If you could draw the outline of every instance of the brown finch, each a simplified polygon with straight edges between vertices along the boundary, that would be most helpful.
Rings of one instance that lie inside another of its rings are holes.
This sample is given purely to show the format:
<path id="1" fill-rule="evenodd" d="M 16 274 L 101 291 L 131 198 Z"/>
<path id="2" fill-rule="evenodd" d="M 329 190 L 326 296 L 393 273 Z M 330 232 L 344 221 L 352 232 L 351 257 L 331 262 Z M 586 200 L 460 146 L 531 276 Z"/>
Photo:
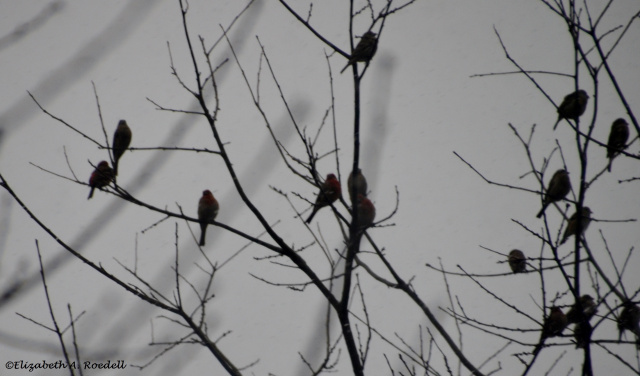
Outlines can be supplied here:
<path id="1" fill-rule="evenodd" d="M 337 200 L 341 197 L 341 186 L 339 182 L 334 174 L 328 174 L 324 183 L 320 187 L 320 191 L 318 195 L 311 214 L 306 221 L 306 223 L 310 223 L 318 210 L 324 207 L 328 206 Z"/>
<path id="2" fill-rule="evenodd" d="M 377 45 L 378 41 L 376 37 L 376 33 L 371 31 L 367 31 L 361 38 L 360 42 L 358 43 L 351 56 L 346 66 L 342 69 L 340 73 L 343 73 L 349 66 L 354 64 L 357 62 L 369 62 L 375 54 L 377 49 Z"/>
<path id="3" fill-rule="evenodd" d="M 612 124 L 608 140 L 607 149 L 607 157 L 609 160 L 608 171 L 611 172 L 612 161 L 621 151 L 625 149 L 625 145 L 629 137 L 629 132 L 628 123 L 624 119 L 620 118 L 615 120 Z"/>
<path id="4" fill-rule="evenodd" d="M 544 214 L 544 212 L 549 204 L 562 200 L 569 192 L 571 189 L 571 185 L 568 172 L 564 169 L 560 169 L 555 172 L 552 178 L 548 184 L 547 190 L 544 199 L 542 208 L 539 212 L 536 217 L 539 218 Z"/>
<path id="5" fill-rule="evenodd" d="M 579 323 L 584 319 L 587 323 L 597 312 L 595 300 L 590 295 L 586 294 L 580 297 L 578 307 L 578 302 L 574 303 L 574 304 L 569 311 L 566 316 L 569 324 L 574 323 Z M 582 311 L 582 315 L 580 315 L 580 311 Z"/>
<path id="6" fill-rule="evenodd" d="M 557 110 L 558 114 L 558 118 L 556 123 L 553 128 L 555 130 L 557 126 L 562 119 L 569 119 L 576 120 L 585 112 L 589 96 L 587 94 L 584 90 L 579 90 L 570 94 L 565 97 L 560 105 Z"/>
<path id="7" fill-rule="evenodd" d="M 355 204 L 355 199 L 359 193 L 360 194 L 366 197 L 367 193 L 367 183 L 366 179 L 362 173 L 359 168 L 354 175 L 354 171 L 349 175 L 347 183 L 348 183 L 348 191 L 351 202 Z"/>
<path id="8" fill-rule="evenodd" d="M 125 120 L 120 120 L 117 127 L 113 137 L 113 141 L 112 145 L 114 161 L 114 171 L 116 176 L 118 173 L 118 162 L 119 160 L 130 144 L 132 136 L 131 130 L 127 124 Z"/>
<path id="9" fill-rule="evenodd" d="M 92 173 L 89 180 L 89 184 L 91 188 L 88 198 L 89 199 L 93 198 L 94 189 L 106 187 L 114 178 L 114 171 L 109 165 L 107 161 L 101 161 Z"/>
<path id="10" fill-rule="evenodd" d="M 200 222 L 201 231 L 201 235 L 199 245 L 204 247 L 205 243 L 205 238 L 207 225 L 216 218 L 219 210 L 219 205 L 217 201 L 214 197 L 210 190 L 204 190 L 202 196 L 199 201 L 198 206 L 198 218 Z"/>
<path id="11" fill-rule="evenodd" d="M 617 322 L 618 327 L 619 331 L 619 339 L 620 341 L 625 330 L 629 330 L 635 334 L 637 339 L 640 338 L 640 308 L 635 304 L 628 300 L 623 303 L 623 307 L 622 311 L 618 317 Z"/>
<path id="12" fill-rule="evenodd" d="M 539 344 L 535 348 L 533 352 L 534 355 L 538 353 L 541 349 L 546 339 L 552 337 L 560 335 L 564 330 L 568 324 L 567 318 L 566 316 L 559 307 L 554 306 L 550 308 L 550 314 L 545 318 Z"/>
<path id="13" fill-rule="evenodd" d="M 509 253 L 508 260 L 509 265 L 513 273 L 523 273 L 526 269 L 526 260 L 525 256 L 522 251 L 515 249 Z"/>
<path id="14" fill-rule="evenodd" d="M 568 222 L 567 227 L 564 233 L 563 238 L 560 244 L 564 244 L 569 237 L 573 235 L 579 236 L 586 230 L 590 223 L 592 211 L 587 207 L 582 207 L 582 215 L 578 215 L 578 212 L 574 213 L 569 219 Z"/>
<path id="15" fill-rule="evenodd" d="M 361 194 L 358 194 L 356 199 L 357 203 L 356 205 L 357 215 L 358 216 L 356 225 L 360 229 L 366 229 L 372 225 L 376 214 L 375 207 L 371 201 L 367 198 Z"/>

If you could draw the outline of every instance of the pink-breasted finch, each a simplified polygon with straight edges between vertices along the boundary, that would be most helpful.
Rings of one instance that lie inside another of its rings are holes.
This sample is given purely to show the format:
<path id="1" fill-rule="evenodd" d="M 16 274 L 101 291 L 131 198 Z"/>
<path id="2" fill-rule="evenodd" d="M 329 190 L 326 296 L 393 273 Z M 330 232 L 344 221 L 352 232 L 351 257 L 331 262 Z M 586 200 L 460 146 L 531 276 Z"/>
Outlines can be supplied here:
<path id="1" fill-rule="evenodd" d="M 585 232 L 590 223 L 592 211 L 587 207 L 582 207 L 582 215 L 579 215 L 578 212 L 574 213 L 569 219 L 568 222 L 567 227 L 564 233 L 563 238 L 560 244 L 564 244 L 570 236 L 574 235 L 578 236 Z"/>
<path id="2" fill-rule="evenodd" d="M 365 229 L 369 227 L 373 224 L 376 212 L 375 207 L 371 201 L 362 194 L 358 194 L 356 199 L 357 221 L 357 227 L 360 229 Z"/>
<path id="3" fill-rule="evenodd" d="M 562 200 L 571 190 L 571 185 L 568 172 L 564 169 L 560 169 L 555 172 L 552 178 L 549 182 L 545 195 L 542 208 L 539 212 L 536 217 L 539 218 L 544 214 L 544 212 L 549 204 Z"/>
<path id="4" fill-rule="evenodd" d="M 351 202 L 355 204 L 355 199 L 359 193 L 360 194 L 366 197 L 367 193 L 367 183 L 366 179 L 362 173 L 360 168 L 355 173 L 353 172 L 349 175 L 347 183 L 348 183 L 348 191 Z"/>
<path id="5" fill-rule="evenodd" d="M 123 154 L 129 146 L 132 138 L 132 134 L 131 130 L 127 124 L 125 120 L 120 120 L 116 129 L 114 133 L 112 147 L 113 151 L 114 163 L 114 171 L 116 176 L 118 173 L 118 164 L 119 160 Z"/>
<path id="6" fill-rule="evenodd" d="M 569 324 L 581 322 L 584 318 L 587 322 L 597 313 L 596 304 L 592 296 L 586 294 L 579 297 L 579 307 L 577 302 L 571 307 L 566 316 Z M 580 311 L 582 311 L 582 316 L 580 315 Z"/>
<path id="7" fill-rule="evenodd" d="M 636 335 L 636 339 L 640 338 L 640 309 L 637 305 L 627 299 L 622 305 L 623 309 L 617 319 L 617 324 L 619 332 L 619 339 L 620 341 L 625 330 L 629 330 Z"/>
<path id="8" fill-rule="evenodd" d="M 570 94 L 565 97 L 560 105 L 557 110 L 558 114 L 558 118 L 553 128 L 555 130 L 557 126 L 562 119 L 569 119 L 576 120 L 585 112 L 587 104 L 589 97 L 584 90 L 579 90 Z"/>
<path id="9" fill-rule="evenodd" d="M 550 314 L 544 320 L 540 341 L 533 351 L 534 355 L 538 353 L 541 349 L 543 347 L 544 341 L 548 338 L 560 335 L 564 330 L 568 324 L 567 317 L 559 307 L 554 306 L 550 308 Z"/>
<path id="10" fill-rule="evenodd" d="M 202 196 L 199 201 L 198 206 L 198 218 L 200 222 L 201 231 L 201 235 L 199 243 L 200 246 L 204 246 L 205 242 L 206 230 L 209 223 L 215 219 L 218 213 L 219 209 L 219 204 L 213 195 L 210 190 L 204 190 Z"/>
<path id="11" fill-rule="evenodd" d="M 357 62 L 369 62 L 376 53 L 377 49 L 378 40 L 375 33 L 371 31 L 367 31 L 361 38 L 361 39 L 355 48 L 346 66 L 341 70 L 341 74 L 351 65 Z"/>
<path id="12" fill-rule="evenodd" d="M 92 173 L 89 180 L 89 184 L 91 188 L 88 199 L 92 199 L 95 188 L 102 188 L 107 186 L 114 178 L 114 172 L 107 161 L 101 161 Z"/>
<path id="13" fill-rule="evenodd" d="M 341 187 L 340 183 L 334 174 L 328 174 L 325 181 L 320 187 L 320 191 L 318 195 L 311 214 L 305 222 L 309 224 L 318 211 L 322 208 L 330 205 L 341 197 Z"/>
<path id="14" fill-rule="evenodd" d="M 518 249 L 514 249 L 509 253 L 508 258 L 508 262 L 511 269 L 513 273 L 523 273 L 526 269 L 526 259 L 524 253 Z"/>
<path id="15" fill-rule="evenodd" d="M 629 132 L 628 123 L 623 118 L 617 118 L 612 124 L 608 140 L 607 147 L 607 158 L 609 159 L 608 170 L 611 173 L 611 167 L 613 159 L 623 150 L 625 149 L 626 143 L 629 137 Z"/>

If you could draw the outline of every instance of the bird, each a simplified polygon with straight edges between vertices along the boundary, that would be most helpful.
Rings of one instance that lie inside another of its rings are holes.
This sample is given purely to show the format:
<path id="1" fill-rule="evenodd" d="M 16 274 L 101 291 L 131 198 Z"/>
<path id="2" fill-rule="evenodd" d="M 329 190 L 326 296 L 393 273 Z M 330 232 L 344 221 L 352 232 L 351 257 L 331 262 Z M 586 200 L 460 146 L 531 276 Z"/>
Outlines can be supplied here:
<path id="1" fill-rule="evenodd" d="M 526 269 L 526 259 L 524 253 L 518 249 L 514 249 L 509 253 L 508 258 L 508 262 L 511 269 L 513 273 L 523 273 Z"/>
<path id="2" fill-rule="evenodd" d="M 640 308 L 635 304 L 629 300 L 626 300 L 622 305 L 623 309 L 617 319 L 617 324 L 619 332 L 619 341 L 620 341 L 625 330 L 628 330 L 632 332 L 636 335 L 636 339 L 640 338 Z"/>
<path id="3" fill-rule="evenodd" d="M 114 133 L 112 147 L 113 151 L 114 163 L 114 171 L 116 176 L 118 173 L 118 164 L 119 160 L 123 154 L 129 146 L 132 138 L 132 133 L 130 128 L 125 120 L 120 120 L 116 129 Z"/>
<path id="4" fill-rule="evenodd" d="M 341 70 L 341 74 L 351 65 L 355 64 L 357 62 L 369 62 L 375 54 L 377 49 L 377 45 L 378 41 L 375 33 L 371 31 L 367 31 L 361 38 L 360 42 L 358 43 L 351 56 L 346 66 Z"/>
<path id="5" fill-rule="evenodd" d="M 567 227 L 564 233 L 563 238 L 560 244 L 564 244 L 570 236 L 575 235 L 581 235 L 586 230 L 590 223 L 592 211 L 587 207 L 582 207 L 582 215 L 578 215 L 578 212 L 574 213 L 569 219 L 568 222 Z"/>
<path id="6" fill-rule="evenodd" d="M 593 329 L 591 325 L 588 321 L 584 321 L 575 325 L 574 330 L 574 337 L 576 344 L 576 348 L 585 348 L 589 342 Z"/>
<path id="7" fill-rule="evenodd" d="M 362 194 L 358 194 L 356 199 L 357 205 L 356 203 L 357 216 L 358 216 L 356 225 L 358 229 L 362 230 L 370 227 L 373 223 L 375 216 L 376 212 L 375 207 L 371 201 Z"/>
<path id="8" fill-rule="evenodd" d="M 550 314 L 545 318 L 542 331 L 540 340 L 538 344 L 533 351 L 534 355 L 538 353 L 541 349 L 546 339 L 552 337 L 556 336 L 561 335 L 564 330 L 568 324 L 567 317 L 559 307 L 555 306 L 550 308 Z"/>
<path id="9" fill-rule="evenodd" d="M 361 169 L 358 168 L 355 172 L 353 172 L 349 175 L 347 183 L 348 185 L 348 191 L 351 202 L 355 204 L 355 198 L 357 198 L 357 195 L 360 194 L 366 197 L 367 193 L 367 183 L 366 179 L 362 173 Z"/>
<path id="10" fill-rule="evenodd" d="M 572 307 L 571 307 L 566 316 L 569 324 L 576 323 L 580 323 L 582 320 L 587 322 L 597 313 L 596 304 L 592 296 L 586 294 L 579 297 L 579 305 L 577 301 Z M 580 314 L 580 310 L 582 310 L 582 315 Z"/>
<path id="11" fill-rule="evenodd" d="M 88 199 L 92 199 L 95 188 L 102 188 L 108 185 L 114 178 L 114 171 L 109 165 L 108 161 L 101 161 L 92 173 L 89 180 L 89 184 L 91 188 Z"/>
<path id="12" fill-rule="evenodd" d="M 199 201 L 197 211 L 201 229 L 201 234 L 199 243 L 200 247 L 205 245 L 206 228 L 208 224 L 215 219 L 219 211 L 219 203 L 215 198 L 210 190 L 204 190 L 202 196 Z"/>
<path id="13" fill-rule="evenodd" d="M 307 224 L 311 223 L 312 219 L 321 208 L 328 206 L 337 200 L 341 197 L 341 187 L 340 183 L 334 174 L 331 173 L 327 175 L 325 182 L 320 186 L 320 191 L 318 195 L 311 214 L 306 221 Z"/>
<path id="14" fill-rule="evenodd" d="M 573 93 L 566 95 L 557 110 L 558 114 L 558 118 L 553 128 L 555 130 L 557 126 L 562 119 L 569 119 L 576 120 L 585 112 L 587 104 L 589 97 L 584 90 L 579 90 Z"/>
<path id="15" fill-rule="evenodd" d="M 562 200 L 571 190 L 571 183 L 569 177 L 569 173 L 563 169 L 558 169 L 554 174 L 548 184 L 545 196 L 543 202 L 542 208 L 539 212 L 536 217 L 539 218 L 544 214 L 544 212 L 549 204 Z"/>
<path id="16" fill-rule="evenodd" d="M 608 140 L 607 147 L 607 157 L 609 160 L 608 171 L 611 172 L 612 161 L 621 151 L 625 149 L 625 145 L 629 137 L 629 131 L 628 124 L 625 119 L 617 118 L 612 124 Z"/>

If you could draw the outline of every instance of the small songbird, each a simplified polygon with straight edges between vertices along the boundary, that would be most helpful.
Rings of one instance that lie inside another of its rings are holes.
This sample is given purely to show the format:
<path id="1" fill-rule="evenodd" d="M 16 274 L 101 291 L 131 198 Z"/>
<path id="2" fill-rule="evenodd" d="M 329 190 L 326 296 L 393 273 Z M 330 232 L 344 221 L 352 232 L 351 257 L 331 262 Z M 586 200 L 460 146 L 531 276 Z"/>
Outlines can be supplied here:
<path id="1" fill-rule="evenodd" d="M 357 169 L 356 173 L 353 172 L 349 175 L 347 183 L 348 183 L 348 191 L 351 202 L 355 204 L 355 199 L 359 193 L 360 194 L 366 197 L 367 193 L 367 183 L 366 179 L 362 173 L 361 169 Z"/>
<path id="2" fill-rule="evenodd" d="M 569 219 L 568 222 L 567 227 L 564 233 L 563 238 L 560 244 L 564 244 L 570 236 L 574 235 L 578 236 L 585 232 L 590 223 L 592 211 L 587 207 L 582 207 L 582 215 L 579 215 L 578 212 L 574 213 Z"/>
<path id="3" fill-rule="evenodd" d="M 607 149 L 607 157 L 609 160 L 608 171 L 611 172 L 612 161 L 621 151 L 625 149 L 625 145 L 629 137 L 629 132 L 628 123 L 623 118 L 617 118 L 612 124 L 608 140 Z"/>
<path id="4" fill-rule="evenodd" d="M 636 335 L 636 341 L 640 336 L 640 309 L 637 305 L 627 299 L 623 304 L 623 308 L 617 320 L 617 324 L 619 331 L 619 339 L 620 341 L 625 330 L 629 330 Z"/>
<path id="5" fill-rule="evenodd" d="M 114 178 L 114 172 L 107 161 L 101 161 L 92 173 L 89 180 L 89 184 L 91 188 L 90 193 L 87 199 L 92 199 L 95 188 L 102 188 L 107 186 Z"/>
<path id="6" fill-rule="evenodd" d="M 357 227 L 361 229 L 365 229 L 369 227 L 373 224 L 376 212 L 375 207 L 371 201 L 362 194 L 358 194 L 356 199 L 357 220 Z"/>
<path id="7" fill-rule="evenodd" d="M 306 223 L 311 223 L 312 219 L 316 214 L 318 210 L 324 207 L 328 206 L 337 200 L 341 197 L 341 186 L 339 182 L 334 174 L 328 174 L 324 183 L 320 187 L 320 191 L 318 195 L 311 214 L 306 221 Z"/>
<path id="8" fill-rule="evenodd" d="M 553 128 L 555 130 L 557 126 L 562 119 L 569 119 L 576 120 L 585 112 L 587 104 L 589 97 L 584 90 L 579 90 L 570 94 L 565 97 L 560 105 L 557 110 L 558 114 L 558 118 Z"/>
<path id="9" fill-rule="evenodd" d="M 513 273 L 523 273 L 526 269 L 526 259 L 524 253 L 518 249 L 514 249 L 509 253 L 508 258 L 508 262 L 511 269 Z"/>
<path id="10" fill-rule="evenodd" d="M 574 303 L 574 304 L 569 311 L 566 316 L 569 324 L 573 323 L 577 323 L 581 322 L 581 318 L 588 322 L 593 316 L 597 313 L 596 304 L 592 296 L 585 294 L 580 297 L 579 301 L 580 307 L 578 307 L 578 302 Z M 579 314 L 582 309 L 582 316 Z"/>
<path id="11" fill-rule="evenodd" d="M 198 218 L 200 222 L 201 231 L 201 235 L 199 243 L 200 246 L 204 246 L 205 244 L 206 229 L 208 224 L 215 219 L 218 213 L 219 209 L 219 204 L 213 195 L 210 190 L 204 190 L 202 196 L 199 201 L 198 206 Z"/>
<path id="12" fill-rule="evenodd" d="M 541 349 L 543 347 L 544 341 L 548 338 L 556 336 L 561 335 L 564 330 L 568 324 L 567 318 L 566 316 L 559 307 L 554 306 L 550 308 L 550 314 L 545 318 L 542 331 L 540 340 L 538 344 L 535 348 L 533 352 L 534 355 L 538 353 Z"/>
<path id="13" fill-rule="evenodd" d="M 549 204 L 562 200 L 571 190 L 571 185 L 569 177 L 569 173 L 565 169 L 560 169 L 555 172 L 552 178 L 548 184 L 547 190 L 544 199 L 542 208 L 537 215 L 537 219 L 541 217 Z"/>
<path id="14" fill-rule="evenodd" d="M 375 33 L 371 31 L 367 31 L 362 37 L 360 41 L 357 45 L 352 54 L 346 66 L 342 69 L 340 73 L 343 73 L 349 66 L 358 62 L 369 62 L 375 54 L 377 49 L 377 45 L 378 41 Z"/>
<path id="15" fill-rule="evenodd" d="M 117 127 L 116 131 L 114 133 L 112 146 L 113 150 L 114 164 L 114 171 L 116 176 L 118 173 L 118 164 L 119 160 L 123 154 L 129 146 L 132 138 L 132 134 L 131 130 L 127 124 L 125 120 L 120 120 Z"/>

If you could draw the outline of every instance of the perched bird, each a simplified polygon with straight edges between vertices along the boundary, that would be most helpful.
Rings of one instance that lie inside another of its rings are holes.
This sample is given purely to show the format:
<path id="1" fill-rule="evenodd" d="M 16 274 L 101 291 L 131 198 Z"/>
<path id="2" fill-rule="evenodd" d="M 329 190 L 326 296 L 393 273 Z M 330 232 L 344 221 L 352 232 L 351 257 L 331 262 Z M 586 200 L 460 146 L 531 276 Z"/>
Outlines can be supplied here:
<path id="1" fill-rule="evenodd" d="M 619 339 L 620 341 L 625 330 L 629 330 L 635 334 L 637 339 L 640 338 L 640 309 L 637 305 L 627 299 L 623 304 L 623 308 L 622 311 L 618 317 L 617 322 L 618 327 L 619 331 Z"/>
<path id="2" fill-rule="evenodd" d="M 565 97 L 560 105 L 557 110 L 558 114 L 558 118 L 556 123 L 553 128 L 555 130 L 557 126 L 562 119 L 569 119 L 576 120 L 585 112 L 589 96 L 587 94 L 584 90 L 579 90 L 566 96 Z"/>
<path id="3" fill-rule="evenodd" d="M 374 55 L 377 49 L 377 45 L 378 41 L 375 33 L 371 31 L 367 31 L 362 37 L 360 41 L 357 45 L 352 54 L 347 64 L 340 73 L 343 73 L 349 66 L 358 62 L 369 62 Z"/>
<path id="4" fill-rule="evenodd" d="M 362 194 L 358 194 L 356 200 L 357 217 L 357 227 L 361 229 L 366 229 L 372 225 L 376 214 L 375 207 L 371 201 Z"/>
<path id="5" fill-rule="evenodd" d="M 114 133 L 112 147 L 113 151 L 114 163 L 114 170 L 116 176 L 118 173 L 118 161 L 129 146 L 131 141 L 132 135 L 131 129 L 130 129 L 125 120 L 120 120 L 117 127 L 116 131 Z"/>
<path id="6" fill-rule="evenodd" d="M 542 208 L 539 212 L 536 217 L 539 218 L 544 214 L 544 212 L 549 204 L 562 200 L 571 190 L 571 185 L 569 177 L 569 173 L 565 169 L 560 169 L 555 172 L 552 178 L 548 184 L 547 190 L 544 199 Z"/>
<path id="7" fill-rule="evenodd" d="M 205 243 L 205 238 L 207 225 L 216 218 L 219 210 L 219 205 L 217 201 L 213 195 L 210 190 L 204 190 L 202 196 L 199 201 L 198 206 L 198 218 L 200 222 L 201 231 L 201 235 L 199 245 L 204 247 Z"/>
<path id="8" fill-rule="evenodd" d="M 538 344 L 535 348 L 533 352 L 534 355 L 538 353 L 541 349 L 546 339 L 552 337 L 560 335 L 564 330 L 568 324 L 567 318 L 566 316 L 559 307 L 554 306 L 550 308 L 550 314 L 545 318 L 542 331 L 540 340 Z"/>
<path id="9" fill-rule="evenodd" d="M 612 124 L 608 140 L 607 149 L 607 157 L 609 160 L 608 171 L 611 172 L 612 161 L 621 151 L 625 149 L 625 145 L 629 137 L 629 132 L 628 123 L 624 119 L 620 118 L 615 120 Z"/>
<path id="10" fill-rule="evenodd" d="M 509 253 L 508 258 L 508 262 L 511 269 L 513 273 L 523 273 L 526 269 L 526 260 L 525 256 L 522 251 L 518 250 L 519 249 L 514 249 Z"/>
<path id="11" fill-rule="evenodd" d="M 324 183 L 320 187 L 320 191 L 318 195 L 311 214 L 306 221 L 306 223 L 310 223 L 316 214 L 318 210 L 324 207 L 328 206 L 337 200 L 341 197 L 341 186 L 339 182 L 334 174 L 328 174 Z"/>
<path id="12" fill-rule="evenodd" d="M 574 304 L 568 312 L 566 316 L 569 324 L 574 323 L 578 323 L 582 321 L 581 318 L 588 322 L 597 312 L 596 304 L 592 296 L 585 294 L 580 297 L 578 307 L 578 302 L 574 303 Z M 579 314 L 582 309 L 582 318 L 580 314 Z"/>
<path id="13" fill-rule="evenodd" d="M 367 183 L 366 179 L 362 173 L 360 168 L 355 173 L 353 172 L 349 175 L 347 183 L 348 183 L 348 191 L 351 202 L 355 204 L 355 199 L 359 193 L 360 194 L 366 197 L 367 193 Z"/>
<path id="14" fill-rule="evenodd" d="M 574 337 L 576 344 L 576 348 L 585 348 L 590 340 L 592 331 L 593 329 L 591 325 L 588 321 L 583 321 L 574 326 Z"/>
<path id="15" fill-rule="evenodd" d="M 582 215 L 578 215 L 578 212 L 574 213 L 569 219 L 568 222 L 567 227 L 564 233 L 563 238 L 560 244 L 564 244 L 569 237 L 573 235 L 577 236 L 582 234 L 586 230 L 590 223 L 592 211 L 587 207 L 582 207 Z"/>
<path id="16" fill-rule="evenodd" d="M 91 188 L 88 198 L 89 199 L 93 198 L 94 189 L 106 187 L 113 180 L 115 175 L 113 169 L 109 165 L 107 161 L 101 161 L 92 173 L 89 180 L 89 184 Z"/>

